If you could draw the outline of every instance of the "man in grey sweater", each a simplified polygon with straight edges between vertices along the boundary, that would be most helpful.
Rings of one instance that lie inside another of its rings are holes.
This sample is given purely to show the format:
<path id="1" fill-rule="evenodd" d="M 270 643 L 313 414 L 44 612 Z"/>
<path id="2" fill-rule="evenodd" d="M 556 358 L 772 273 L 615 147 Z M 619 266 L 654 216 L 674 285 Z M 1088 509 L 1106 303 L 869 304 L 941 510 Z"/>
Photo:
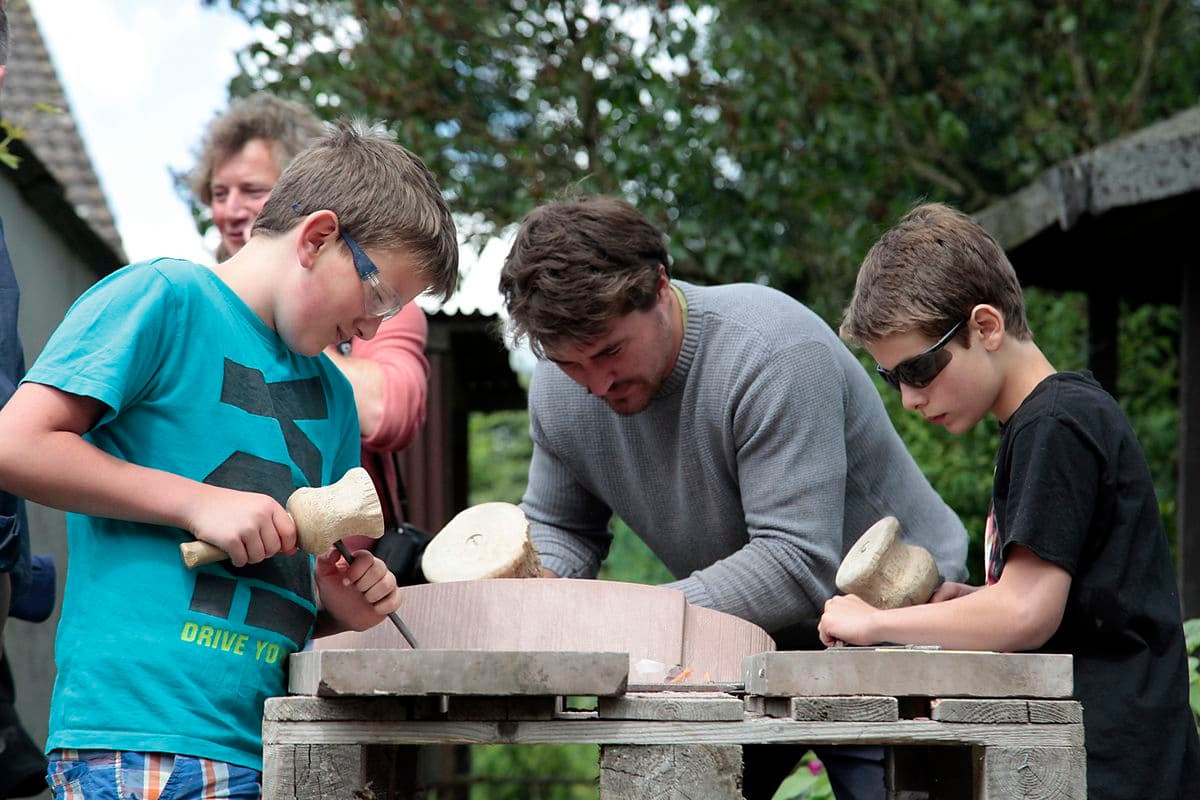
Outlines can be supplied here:
<path id="1" fill-rule="evenodd" d="M 539 359 L 528 394 L 534 453 L 523 505 L 547 576 L 594 577 L 609 548 L 611 516 L 622 518 L 666 565 L 689 602 L 738 616 L 765 628 L 783 650 L 819 647 L 815 629 L 841 558 L 862 532 L 883 516 L 896 515 L 909 539 L 929 549 L 947 581 L 965 578 L 966 535 L 960 521 L 933 490 L 894 431 L 869 376 L 832 330 L 805 306 L 778 291 L 753 284 L 705 287 L 669 281 L 663 235 L 624 201 L 598 197 L 543 206 L 523 220 L 500 280 L 514 337 L 527 338 Z M 839 799 L 884 796 L 880 748 L 819 748 Z M 747 800 L 771 796 L 801 753 L 746 748 L 744 793 Z"/>

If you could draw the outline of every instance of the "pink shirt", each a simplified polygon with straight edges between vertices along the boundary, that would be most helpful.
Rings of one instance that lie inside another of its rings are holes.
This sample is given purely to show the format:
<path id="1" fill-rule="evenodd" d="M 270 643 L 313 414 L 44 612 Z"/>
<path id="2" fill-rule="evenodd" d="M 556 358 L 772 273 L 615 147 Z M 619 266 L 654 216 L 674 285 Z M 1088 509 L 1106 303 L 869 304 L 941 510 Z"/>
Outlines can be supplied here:
<path id="1" fill-rule="evenodd" d="M 424 311 L 414 303 L 408 303 L 396 316 L 382 323 L 372 340 L 352 339 L 350 356 L 375 360 L 383 370 L 384 392 L 382 421 L 379 428 L 371 437 L 363 439 L 362 463 L 374 480 L 383 502 L 387 524 L 396 524 L 390 505 L 395 502 L 397 487 L 396 459 L 376 456 L 399 451 L 411 443 L 423 426 L 426 418 L 429 364 L 424 354 L 428 326 Z"/>

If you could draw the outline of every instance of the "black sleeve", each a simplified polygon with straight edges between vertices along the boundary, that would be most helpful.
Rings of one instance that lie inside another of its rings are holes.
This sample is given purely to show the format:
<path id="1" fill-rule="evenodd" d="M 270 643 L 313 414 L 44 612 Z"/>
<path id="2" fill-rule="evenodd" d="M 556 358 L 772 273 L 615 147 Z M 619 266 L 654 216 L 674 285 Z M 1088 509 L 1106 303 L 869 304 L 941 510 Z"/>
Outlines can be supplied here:
<path id="1" fill-rule="evenodd" d="M 1005 548 L 1014 543 L 1024 545 L 1041 558 L 1061 566 L 1075 576 L 1100 495 L 1104 463 L 1099 451 L 1087 435 L 1068 422 L 1052 416 L 1043 416 L 1029 422 L 1013 433 L 1001 462 L 997 464 L 995 508 L 1000 540 Z"/>

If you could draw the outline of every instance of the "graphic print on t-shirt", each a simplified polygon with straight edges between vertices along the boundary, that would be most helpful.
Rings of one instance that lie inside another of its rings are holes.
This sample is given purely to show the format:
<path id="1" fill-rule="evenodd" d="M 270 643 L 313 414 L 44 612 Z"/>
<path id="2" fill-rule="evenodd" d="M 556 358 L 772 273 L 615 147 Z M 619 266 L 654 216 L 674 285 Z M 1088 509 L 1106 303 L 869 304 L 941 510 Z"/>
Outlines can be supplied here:
<path id="1" fill-rule="evenodd" d="M 320 452 L 295 421 L 326 419 L 329 411 L 319 377 L 268 383 L 262 372 L 225 359 L 221 401 L 256 416 L 268 417 L 276 420 L 289 456 L 313 486 L 320 485 L 323 465 Z M 299 552 L 291 556 L 277 555 L 258 563 L 238 568 L 222 561 L 222 568 L 232 576 L 253 579 L 306 599 L 310 604 L 308 608 L 277 592 L 251 585 L 244 624 L 285 635 L 299 646 L 303 644 L 313 620 L 313 593 L 308 553 Z M 269 495 L 283 505 L 294 490 L 291 465 L 273 462 L 242 451 L 235 451 L 203 480 L 214 486 Z M 197 573 L 189 610 L 228 620 L 232 611 L 237 580 L 208 573 Z M 206 632 L 198 628 L 194 633 L 198 638 Z M 222 632 L 216 629 L 212 636 L 220 636 Z"/>
<path id="2" fill-rule="evenodd" d="M 1001 555 L 999 548 L 999 533 L 996 520 L 994 505 L 990 504 L 986 520 L 984 540 L 984 572 L 986 585 L 993 585 L 998 581 L 1002 570 Z"/>

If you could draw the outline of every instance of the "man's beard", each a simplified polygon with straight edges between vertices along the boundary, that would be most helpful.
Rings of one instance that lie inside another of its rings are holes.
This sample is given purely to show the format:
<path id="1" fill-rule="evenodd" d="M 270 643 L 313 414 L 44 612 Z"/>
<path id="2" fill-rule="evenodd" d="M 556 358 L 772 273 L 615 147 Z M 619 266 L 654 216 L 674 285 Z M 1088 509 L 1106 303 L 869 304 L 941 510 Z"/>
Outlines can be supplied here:
<path id="1" fill-rule="evenodd" d="M 603 399 L 612 411 L 622 416 L 633 416 L 645 410 L 652 402 L 662 382 L 652 386 L 642 381 L 631 381 L 633 388 L 631 393 L 616 400 Z M 645 390 L 643 395 L 641 390 Z"/>

